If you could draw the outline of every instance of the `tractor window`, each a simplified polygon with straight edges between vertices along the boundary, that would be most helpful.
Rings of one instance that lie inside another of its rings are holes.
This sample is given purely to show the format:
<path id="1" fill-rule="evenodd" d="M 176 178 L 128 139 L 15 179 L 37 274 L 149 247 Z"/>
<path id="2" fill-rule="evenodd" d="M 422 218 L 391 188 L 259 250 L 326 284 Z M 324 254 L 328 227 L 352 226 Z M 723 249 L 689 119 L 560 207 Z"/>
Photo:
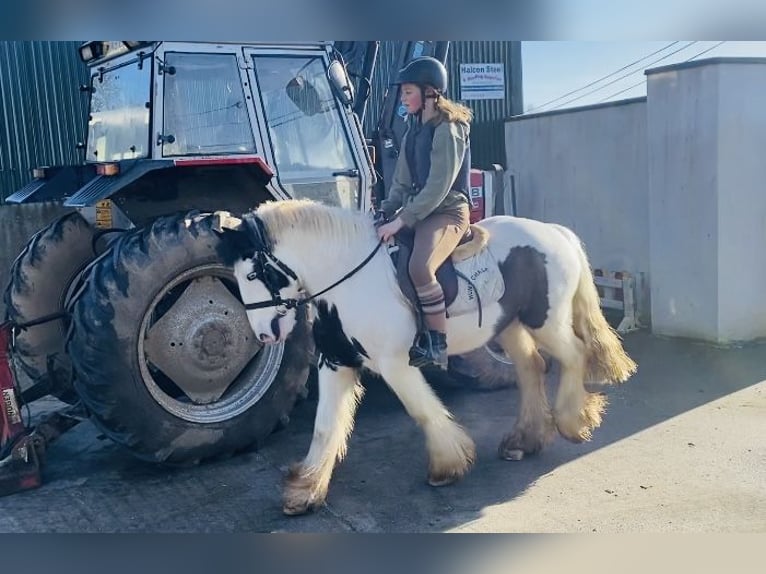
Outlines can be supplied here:
<path id="1" fill-rule="evenodd" d="M 148 157 L 149 135 L 149 108 L 151 81 L 151 67 L 147 62 L 139 68 L 137 61 L 93 75 L 91 83 L 92 89 L 88 127 L 87 161 L 106 162 Z"/>
<path id="2" fill-rule="evenodd" d="M 219 54 L 165 53 L 165 67 L 171 71 L 165 73 L 164 101 L 163 156 L 254 153 L 255 145 L 235 54 Z"/>
<path id="3" fill-rule="evenodd" d="M 343 206 L 355 206 L 358 200 L 358 178 L 346 175 L 356 168 L 350 142 L 343 123 L 340 109 L 329 84 L 323 60 L 320 56 L 256 56 L 254 61 L 276 168 L 280 181 L 292 196 L 309 198 Z"/>

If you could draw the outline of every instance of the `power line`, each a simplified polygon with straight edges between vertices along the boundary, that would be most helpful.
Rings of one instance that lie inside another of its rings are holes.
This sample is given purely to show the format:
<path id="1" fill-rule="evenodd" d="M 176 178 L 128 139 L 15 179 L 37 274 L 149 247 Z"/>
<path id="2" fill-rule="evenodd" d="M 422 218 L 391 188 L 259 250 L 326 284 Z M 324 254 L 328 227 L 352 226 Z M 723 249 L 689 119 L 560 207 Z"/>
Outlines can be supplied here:
<path id="1" fill-rule="evenodd" d="M 643 78 L 641 81 L 626 88 L 612 94 L 596 103 L 602 103 L 610 99 L 623 93 L 645 84 L 645 80 Z"/>
<path id="2" fill-rule="evenodd" d="M 622 94 L 644 84 L 645 80 L 642 79 L 641 81 L 635 84 L 624 89 L 614 93 L 599 101 L 598 103 L 602 103 L 614 97 Z M 685 60 L 685 62 L 689 62 L 702 55 L 711 51 L 727 41 L 721 41 L 716 44 L 712 46 Z"/>
<path id="3" fill-rule="evenodd" d="M 687 62 L 691 61 L 700 56 L 706 53 L 707 53 L 723 44 L 727 42 L 725 41 L 719 41 L 719 42 L 712 46 L 702 51 L 688 59 L 685 61 Z"/>
<path id="4" fill-rule="evenodd" d="M 606 87 L 634 74 L 643 72 L 643 70 L 638 70 L 623 75 L 597 88 L 586 93 L 566 101 L 546 111 L 551 111 L 562 107 L 599 91 Z M 651 62 L 646 66 L 649 67 L 668 58 L 673 55 L 686 49 L 697 43 L 697 41 L 693 41 L 688 43 L 684 46 L 667 54 L 662 57 Z"/>
<path id="5" fill-rule="evenodd" d="M 527 113 L 543 108 L 564 98 L 594 85 L 602 81 L 611 77 L 616 74 L 661 52 L 680 42 L 676 41 L 668 44 L 658 50 L 646 55 L 641 58 L 618 69 L 581 87 L 566 93 L 554 99 L 528 110 Z"/>

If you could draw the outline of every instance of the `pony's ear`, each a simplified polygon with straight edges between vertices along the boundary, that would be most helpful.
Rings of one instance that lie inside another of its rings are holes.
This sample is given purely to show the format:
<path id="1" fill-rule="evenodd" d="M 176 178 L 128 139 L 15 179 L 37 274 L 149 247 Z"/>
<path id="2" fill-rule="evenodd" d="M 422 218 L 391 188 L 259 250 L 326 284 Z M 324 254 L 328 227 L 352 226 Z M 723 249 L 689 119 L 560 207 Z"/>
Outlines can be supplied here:
<path id="1" fill-rule="evenodd" d="M 257 250 L 265 250 L 270 251 L 273 249 L 273 245 L 270 239 L 263 223 L 254 213 L 250 212 L 243 215 L 242 229 L 247 231 L 250 236 L 251 241 Z"/>
<path id="2" fill-rule="evenodd" d="M 243 221 L 242 219 L 235 217 L 228 211 L 217 211 L 212 214 L 212 228 L 218 235 L 222 235 L 228 231 L 240 231 L 242 227 Z"/>

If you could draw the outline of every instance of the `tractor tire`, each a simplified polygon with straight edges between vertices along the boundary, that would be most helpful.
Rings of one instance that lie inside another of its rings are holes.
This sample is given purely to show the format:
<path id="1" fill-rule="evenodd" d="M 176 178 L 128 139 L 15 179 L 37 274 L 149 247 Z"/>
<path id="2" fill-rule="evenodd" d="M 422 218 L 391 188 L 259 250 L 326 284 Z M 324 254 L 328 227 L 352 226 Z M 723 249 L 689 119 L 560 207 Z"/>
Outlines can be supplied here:
<path id="1" fill-rule="evenodd" d="M 19 324 L 64 311 L 67 297 L 72 290 L 80 273 L 95 257 L 93 246 L 94 230 L 78 212 L 72 212 L 58 218 L 34 235 L 13 263 L 10 273 L 10 279 L 5 291 L 6 320 Z M 36 384 L 46 385 L 52 395 L 67 403 L 74 403 L 77 399 L 71 380 L 71 363 L 65 352 L 65 345 L 68 320 L 64 317 L 30 327 L 19 332 L 15 341 L 14 357 L 26 376 L 19 381 L 23 391 Z"/>
<path id="2" fill-rule="evenodd" d="M 91 267 L 71 307 L 72 325 L 67 346 L 75 371 L 75 389 L 99 430 L 142 460 L 170 464 L 191 464 L 255 447 L 285 422 L 306 382 L 313 343 L 305 309 L 287 341 L 279 345 L 260 347 L 250 328 L 231 269 L 220 263 L 216 250 L 220 240 L 212 229 L 212 218 L 192 213 L 160 218 L 144 229 L 123 234 Z"/>
<path id="3" fill-rule="evenodd" d="M 492 391 L 516 386 L 517 380 L 516 370 L 511 359 L 507 357 L 499 346 L 490 343 L 482 347 L 462 355 L 450 358 L 450 366 L 449 373 L 452 377 L 452 382 L 458 386 L 479 391 Z"/>

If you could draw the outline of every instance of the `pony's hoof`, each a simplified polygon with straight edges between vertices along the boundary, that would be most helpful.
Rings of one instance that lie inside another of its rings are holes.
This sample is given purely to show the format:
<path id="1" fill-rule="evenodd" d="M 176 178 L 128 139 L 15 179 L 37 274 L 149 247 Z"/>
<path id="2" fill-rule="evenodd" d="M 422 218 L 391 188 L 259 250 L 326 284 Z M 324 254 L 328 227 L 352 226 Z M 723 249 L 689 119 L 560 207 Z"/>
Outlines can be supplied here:
<path id="1" fill-rule="evenodd" d="M 427 475 L 429 484 L 433 486 L 442 486 L 450 484 L 460 479 L 468 473 L 473 465 L 476 458 L 475 443 L 459 425 L 451 423 L 440 428 L 436 431 L 430 430 L 429 434 L 428 447 L 430 457 Z"/>
<path id="2" fill-rule="evenodd" d="M 498 448 L 498 454 L 501 459 L 513 461 L 518 461 L 523 459 L 525 455 L 532 455 L 541 451 L 550 441 L 555 431 L 552 418 L 546 426 L 537 430 L 516 428 L 510 433 L 504 436 Z"/>
<path id="3" fill-rule="evenodd" d="M 324 505 L 324 497 L 313 497 L 309 494 L 305 492 L 294 492 L 286 492 L 283 498 L 283 505 L 282 510 L 284 515 L 291 516 L 297 516 L 307 514 L 315 511 L 319 508 Z"/>
<path id="4" fill-rule="evenodd" d="M 522 449 L 506 449 L 501 447 L 499 455 L 502 459 L 510 461 L 519 461 L 523 459 L 525 454 Z"/>
<path id="5" fill-rule="evenodd" d="M 460 480 L 469 472 L 475 458 L 475 451 L 471 449 L 465 453 L 465 458 L 461 460 L 459 464 L 455 464 L 451 466 L 440 468 L 432 465 L 429 470 L 427 480 L 429 485 L 436 487 L 446 486 L 454 483 Z"/>
<path id="6" fill-rule="evenodd" d="M 559 434 L 568 441 L 575 444 L 579 444 L 584 442 L 588 442 L 591 440 L 594 427 L 588 423 L 581 417 L 573 421 L 561 420 L 556 421 Z"/>
<path id="7" fill-rule="evenodd" d="M 450 485 L 458 481 L 461 477 L 455 474 L 447 476 L 428 476 L 428 484 L 433 487 L 441 487 Z"/>
<path id="8" fill-rule="evenodd" d="M 443 469 L 430 468 L 428 475 L 428 484 L 434 487 L 440 487 L 452 484 L 460 480 L 469 472 L 475 458 L 475 451 L 471 451 L 459 466 L 454 466 L 450 468 L 441 468 Z"/>
<path id="9" fill-rule="evenodd" d="M 290 516 L 294 516 L 306 514 L 323 505 L 327 492 L 327 488 L 320 488 L 314 481 L 303 474 L 303 467 L 299 462 L 290 467 L 283 492 L 283 514 Z"/>
<path id="10" fill-rule="evenodd" d="M 302 515 L 307 514 L 315 510 L 315 506 L 306 502 L 300 503 L 284 503 L 282 510 L 284 515 L 289 516 L 298 516 Z"/>
<path id="11" fill-rule="evenodd" d="M 568 441 L 574 444 L 580 444 L 584 442 L 588 442 L 591 440 L 592 434 L 590 430 L 583 429 L 579 433 L 575 433 L 571 434 L 565 431 L 559 430 L 561 436 Z"/>
<path id="12" fill-rule="evenodd" d="M 589 393 L 586 397 L 583 407 L 579 413 L 573 417 L 569 417 L 562 415 L 556 415 L 556 425 L 558 430 L 562 437 L 573 443 L 580 443 L 590 441 L 592 437 L 592 431 L 600 426 L 602 421 L 602 416 L 605 410 L 607 404 L 607 400 L 605 396 L 599 393 Z"/>

